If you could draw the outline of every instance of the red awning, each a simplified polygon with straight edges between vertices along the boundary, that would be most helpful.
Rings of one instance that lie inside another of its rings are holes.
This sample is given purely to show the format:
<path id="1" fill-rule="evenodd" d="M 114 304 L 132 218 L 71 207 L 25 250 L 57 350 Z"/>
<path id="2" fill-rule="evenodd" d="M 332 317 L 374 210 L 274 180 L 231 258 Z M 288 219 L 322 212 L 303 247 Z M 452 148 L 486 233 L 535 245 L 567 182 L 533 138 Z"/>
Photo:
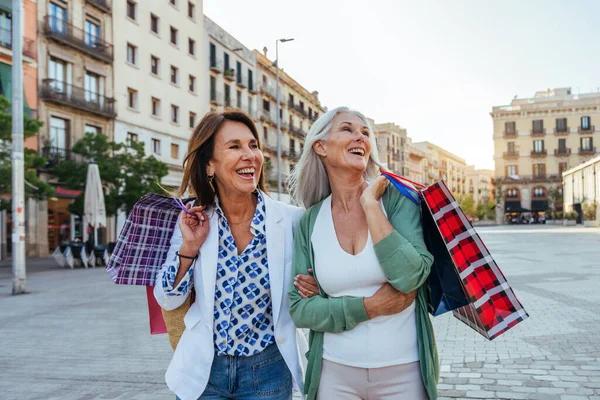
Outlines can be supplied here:
<path id="1" fill-rule="evenodd" d="M 55 193 L 57 197 L 70 198 L 75 198 L 79 196 L 82 192 L 81 190 L 72 190 L 59 187 L 55 187 Z"/>

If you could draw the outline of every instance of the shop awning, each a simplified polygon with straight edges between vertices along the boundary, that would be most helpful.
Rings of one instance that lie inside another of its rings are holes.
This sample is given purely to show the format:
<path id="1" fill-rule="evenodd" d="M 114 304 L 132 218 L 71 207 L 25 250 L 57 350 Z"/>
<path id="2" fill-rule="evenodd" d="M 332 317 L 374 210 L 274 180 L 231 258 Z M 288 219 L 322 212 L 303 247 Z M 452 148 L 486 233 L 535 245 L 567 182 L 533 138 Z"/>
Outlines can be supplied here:
<path id="1" fill-rule="evenodd" d="M 81 190 L 75 190 L 67 189 L 60 187 L 56 187 L 55 189 L 55 193 L 56 197 L 63 198 L 75 198 L 79 196 L 82 192 Z"/>
<path id="2" fill-rule="evenodd" d="M 0 95 L 5 96 L 12 103 L 12 69 L 11 65 L 0 62 Z M 31 110 L 27 102 L 26 96 L 23 90 L 24 110 L 24 115 L 31 118 Z"/>
<path id="3" fill-rule="evenodd" d="M 542 212 L 548 210 L 548 201 L 546 200 L 532 200 L 532 205 L 531 207 L 532 211 L 537 212 Z"/>
<path id="4" fill-rule="evenodd" d="M 521 202 L 519 201 L 505 201 L 505 212 L 510 213 L 517 213 L 530 212 L 531 210 L 526 209 L 521 206 Z"/>

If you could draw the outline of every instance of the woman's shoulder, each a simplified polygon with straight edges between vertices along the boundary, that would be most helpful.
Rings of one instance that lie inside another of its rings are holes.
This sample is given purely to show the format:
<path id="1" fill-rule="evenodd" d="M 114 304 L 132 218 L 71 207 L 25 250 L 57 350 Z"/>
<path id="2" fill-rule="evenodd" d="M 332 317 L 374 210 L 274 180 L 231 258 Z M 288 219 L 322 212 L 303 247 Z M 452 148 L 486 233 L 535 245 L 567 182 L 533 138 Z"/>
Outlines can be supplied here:
<path id="1" fill-rule="evenodd" d="M 397 188 L 390 184 L 387 188 L 382 197 L 383 204 L 388 212 L 409 211 L 420 212 L 420 207 L 405 195 L 400 192 Z M 416 196 L 412 197 L 418 202 L 420 200 Z"/>

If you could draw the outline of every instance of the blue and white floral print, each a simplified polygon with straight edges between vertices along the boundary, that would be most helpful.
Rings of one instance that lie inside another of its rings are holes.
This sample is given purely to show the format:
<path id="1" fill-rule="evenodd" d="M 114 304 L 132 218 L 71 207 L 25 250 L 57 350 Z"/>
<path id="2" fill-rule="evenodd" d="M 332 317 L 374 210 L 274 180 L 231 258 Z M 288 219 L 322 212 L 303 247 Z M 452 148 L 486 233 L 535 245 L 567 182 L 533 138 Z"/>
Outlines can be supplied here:
<path id="1" fill-rule="evenodd" d="M 274 330 L 266 245 L 266 210 L 262 195 L 259 191 L 257 207 L 250 227 L 253 237 L 243 252 L 239 255 L 227 220 L 216 199 L 214 209 L 218 216 L 219 250 L 216 277 L 213 336 L 216 355 L 247 356 L 258 354 L 274 342 Z M 163 274 L 163 286 L 167 295 L 185 295 L 192 282 L 194 262 L 177 287 L 173 287 L 179 262 L 176 258 Z"/>

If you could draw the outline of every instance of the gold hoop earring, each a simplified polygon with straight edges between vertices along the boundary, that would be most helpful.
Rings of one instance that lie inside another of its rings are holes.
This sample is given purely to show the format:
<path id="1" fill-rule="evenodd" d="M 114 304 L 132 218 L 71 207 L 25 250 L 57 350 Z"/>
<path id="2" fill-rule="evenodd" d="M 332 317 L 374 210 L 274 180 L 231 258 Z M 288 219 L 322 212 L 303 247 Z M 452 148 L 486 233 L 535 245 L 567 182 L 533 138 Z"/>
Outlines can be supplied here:
<path id="1" fill-rule="evenodd" d="M 215 188 L 213 184 L 214 177 L 214 173 L 213 175 L 209 175 L 208 178 L 208 182 L 210 186 L 213 191 L 213 193 L 217 194 L 216 193 L 216 192 Z"/>

